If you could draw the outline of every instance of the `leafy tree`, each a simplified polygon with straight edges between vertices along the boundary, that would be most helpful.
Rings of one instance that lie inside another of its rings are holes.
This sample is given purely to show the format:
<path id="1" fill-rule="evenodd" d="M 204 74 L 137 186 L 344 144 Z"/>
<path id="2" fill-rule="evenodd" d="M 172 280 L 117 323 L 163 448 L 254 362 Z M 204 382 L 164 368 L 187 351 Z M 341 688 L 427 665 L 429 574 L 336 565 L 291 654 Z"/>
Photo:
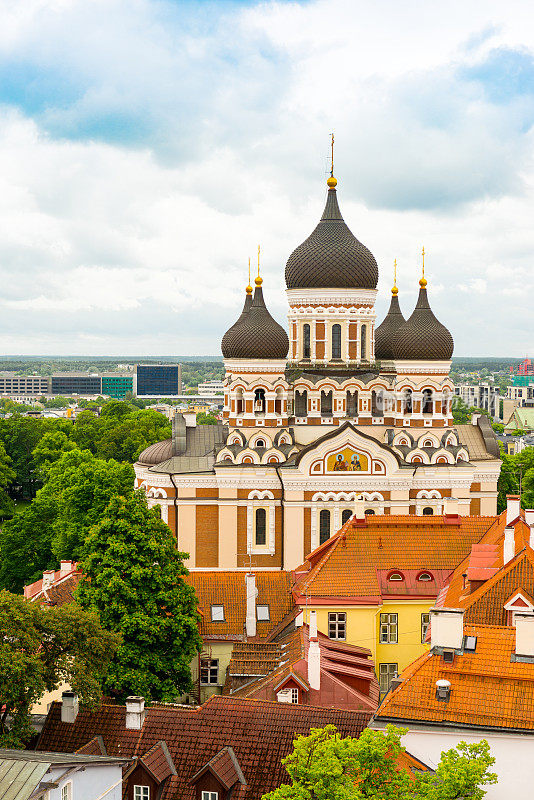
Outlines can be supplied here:
<path id="1" fill-rule="evenodd" d="M 44 569 L 56 567 L 61 559 L 79 560 L 86 536 L 91 526 L 100 521 L 111 498 L 117 494 L 127 495 L 133 491 L 134 472 L 130 465 L 95 458 L 90 452 L 75 449 L 64 453 L 60 459 L 50 465 L 47 472 L 48 479 L 29 507 L 4 524 L 0 530 L 0 587 L 19 592 L 25 584 L 35 580 Z"/>
<path id="2" fill-rule="evenodd" d="M 29 716 L 32 705 L 46 693 L 55 689 L 65 680 L 90 709 L 101 700 L 103 682 L 110 660 L 120 644 L 120 637 L 103 629 L 96 615 L 91 612 L 83 611 L 75 604 L 52 607 L 46 607 L 5 591 L 0 591 L 0 706 L 2 710 L 0 717 L 0 747 L 21 747 L 33 734 Z"/>
<path id="3" fill-rule="evenodd" d="M 507 505 L 506 496 L 510 494 L 521 494 L 521 507 L 526 508 L 534 508 L 534 447 L 525 447 L 521 453 L 513 455 L 508 455 L 501 444 L 501 457 L 502 463 L 498 483 L 498 491 L 497 510 L 499 514 L 505 510 Z"/>
<path id="4" fill-rule="evenodd" d="M 212 414 L 204 412 L 198 412 L 196 418 L 197 424 L 202 425 L 216 425 L 218 421 L 216 417 Z"/>
<path id="5" fill-rule="evenodd" d="M 61 458 L 64 453 L 76 448 L 76 443 L 70 439 L 62 430 L 55 430 L 44 434 L 44 435 L 36 446 L 33 451 L 33 457 L 37 470 L 42 478 L 46 479 L 50 466 Z"/>
<path id="6" fill-rule="evenodd" d="M 122 699 L 131 694 L 142 695 L 151 700 L 173 701 L 182 693 L 191 689 L 190 661 L 199 650 L 201 642 L 198 631 L 197 602 L 194 591 L 183 579 L 187 572 L 182 562 L 186 555 L 177 551 L 175 541 L 168 527 L 162 522 L 157 509 L 149 509 L 143 491 L 127 497 L 113 497 L 102 520 L 92 528 L 85 542 L 85 554 L 82 565 L 84 577 L 77 590 L 77 597 L 82 607 L 96 609 L 106 629 L 121 633 L 123 640 L 111 664 L 105 686 L 106 691 Z"/>
<path id="7" fill-rule="evenodd" d="M 292 781 L 265 795 L 262 800 L 362 800 L 367 797 L 376 800 L 453 800 L 459 797 L 471 797 L 475 800 L 480 800 L 485 793 L 481 786 L 496 782 L 497 777 L 488 770 L 494 762 L 486 741 L 471 746 L 461 742 L 457 748 L 444 753 L 436 771 L 417 775 L 410 775 L 396 763 L 404 750 L 400 740 L 406 730 L 387 725 L 385 732 L 365 729 L 359 738 L 341 737 L 333 724 L 322 729 L 312 729 L 309 736 L 298 736 L 294 742 L 294 751 L 282 761 Z"/>
<path id="8" fill-rule="evenodd" d="M 12 468 L 12 460 L 8 455 L 2 443 L 0 441 L 0 516 L 4 517 L 8 516 L 12 516 L 14 509 L 14 505 L 6 490 L 16 477 L 16 473 Z"/>

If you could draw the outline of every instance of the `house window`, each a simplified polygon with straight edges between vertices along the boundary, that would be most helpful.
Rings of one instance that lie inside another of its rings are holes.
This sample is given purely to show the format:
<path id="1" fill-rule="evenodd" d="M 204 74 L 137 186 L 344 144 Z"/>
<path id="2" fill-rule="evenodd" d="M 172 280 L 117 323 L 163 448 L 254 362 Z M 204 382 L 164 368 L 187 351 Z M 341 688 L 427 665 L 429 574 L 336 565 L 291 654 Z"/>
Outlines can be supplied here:
<path id="1" fill-rule="evenodd" d="M 328 540 L 330 536 L 330 511 L 326 509 L 321 509 L 319 517 L 319 541 L 321 545 Z"/>
<path id="2" fill-rule="evenodd" d="M 428 506 L 423 508 L 423 515 L 433 515 L 434 513 L 433 508 Z"/>
<path id="3" fill-rule="evenodd" d="M 366 360 L 367 356 L 366 349 L 366 326 L 362 324 L 361 331 L 361 349 L 360 356 L 361 360 Z"/>
<path id="4" fill-rule="evenodd" d="M 330 612 L 328 615 L 328 634 L 330 639 L 345 640 L 346 638 L 346 612 Z"/>
<path id="5" fill-rule="evenodd" d="M 341 327 L 338 323 L 332 326 L 332 358 L 337 360 L 341 359 Z"/>
<path id="6" fill-rule="evenodd" d="M 349 521 L 353 513 L 351 509 L 344 509 L 342 513 L 342 524 L 344 524 Z"/>
<path id="7" fill-rule="evenodd" d="M 391 581 L 403 581 L 404 579 L 402 574 L 398 572 L 393 572 L 389 575 L 388 580 Z"/>
<path id="8" fill-rule="evenodd" d="M 255 443 L 255 447 L 258 448 L 265 448 L 265 441 L 262 439 L 257 439 Z"/>
<path id="9" fill-rule="evenodd" d="M 412 391 L 408 388 L 404 393 L 404 414 L 411 414 L 413 409 L 412 396 Z"/>
<path id="10" fill-rule="evenodd" d="M 332 416 L 332 391 L 321 391 L 321 416 Z"/>
<path id="11" fill-rule="evenodd" d="M 220 621 L 225 621 L 224 610 L 224 605 L 211 605 L 211 622 Z"/>
<path id="12" fill-rule="evenodd" d="M 349 417 L 358 417 L 358 391 L 346 391 L 346 415 Z"/>
<path id="13" fill-rule="evenodd" d="M 61 800 L 72 800 L 72 782 L 69 782 L 64 785 L 63 786 L 61 790 Z"/>
<path id="14" fill-rule="evenodd" d="M 266 542 L 266 510 L 263 508 L 257 508 L 255 515 L 255 540 L 256 546 L 265 546 Z"/>
<path id="15" fill-rule="evenodd" d="M 134 800 L 150 800 L 150 787 L 142 785 L 134 785 Z M 62 795 L 62 800 L 67 800 L 63 797 Z"/>
<path id="16" fill-rule="evenodd" d="M 303 329 L 303 359 L 310 359 L 311 352 L 310 349 L 310 324 L 304 324 Z"/>
<path id="17" fill-rule="evenodd" d="M 218 792 L 206 791 L 202 791 L 201 796 L 201 800 L 218 800 Z"/>
<path id="18" fill-rule="evenodd" d="M 398 669 L 398 663 L 381 663 L 379 666 L 379 684 L 381 693 L 385 693 L 389 690 L 392 680 L 397 677 Z"/>
<path id="19" fill-rule="evenodd" d="M 421 613 L 421 643 L 424 643 L 427 631 L 430 621 L 430 613 Z"/>
<path id="20" fill-rule="evenodd" d="M 427 572 L 423 572 L 422 573 L 421 572 L 416 580 L 426 582 L 434 580 L 431 574 Z"/>
<path id="21" fill-rule="evenodd" d="M 387 614 L 380 614 L 380 643 L 398 643 L 398 617 L 397 613 L 389 613 Z"/>
<path id="22" fill-rule="evenodd" d="M 433 414 L 433 392 L 429 389 L 424 389 L 422 396 L 422 410 L 423 414 Z"/>
<path id="23" fill-rule="evenodd" d="M 269 605 L 256 605 L 257 613 L 257 621 L 270 621 L 270 612 Z"/>
<path id="24" fill-rule="evenodd" d="M 295 391 L 295 416 L 299 417 L 303 417 L 307 416 L 307 407 L 308 405 L 307 390 L 300 391 Z"/>
<path id="25" fill-rule="evenodd" d="M 200 666 L 200 683 L 203 685 L 218 685 L 218 670 L 219 664 L 218 659 L 201 659 Z"/>
<path id="26" fill-rule="evenodd" d="M 298 704 L 299 698 L 298 688 L 288 688 L 282 689 L 277 693 L 277 702 L 283 703 Z"/>
<path id="27" fill-rule="evenodd" d="M 298 693 L 298 688 L 291 688 L 291 703 L 294 704 L 298 704 L 299 700 Z"/>
<path id="28" fill-rule="evenodd" d="M 265 413 L 265 391 L 262 389 L 256 389 L 254 393 L 254 411 L 260 413 Z"/>

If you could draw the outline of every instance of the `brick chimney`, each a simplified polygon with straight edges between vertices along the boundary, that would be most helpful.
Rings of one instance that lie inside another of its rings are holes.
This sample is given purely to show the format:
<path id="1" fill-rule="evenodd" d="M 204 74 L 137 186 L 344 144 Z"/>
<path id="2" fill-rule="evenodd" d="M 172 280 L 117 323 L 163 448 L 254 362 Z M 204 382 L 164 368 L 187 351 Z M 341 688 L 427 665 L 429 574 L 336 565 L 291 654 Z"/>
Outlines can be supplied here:
<path id="1" fill-rule="evenodd" d="M 77 717 L 79 709 L 78 695 L 71 691 L 65 691 L 62 693 L 61 714 L 61 721 L 70 724 L 74 723 Z"/>
<path id="2" fill-rule="evenodd" d="M 456 650 L 461 648 L 463 643 L 463 621 L 464 609 L 435 607 L 430 610 L 431 649 L 438 647 L 447 648 Z"/>
<path id="3" fill-rule="evenodd" d="M 145 699 L 141 696 L 130 696 L 126 698 L 126 716 L 125 727 L 129 730 L 140 730 L 142 729 L 145 717 L 145 709 L 144 711 Z"/>
<path id="4" fill-rule="evenodd" d="M 515 655 L 521 657 L 526 657 L 534 659 L 534 616 L 533 612 L 525 613 L 516 612 L 514 616 L 516 633 L 516 640 Z"/>
<path id="5" fill-rule="evenodd" d="M 73 570 L 74 566 L 72 561 L 63 561 L 63 559 L 60 563 L 60 578 L 64 577 L 68 574 Z"/>
<path id="6" fill-rule="evenodd" d="M 312 689 L 316 690 L 320 690 L 320 682 L 321 662 L 320 649 L 318 641 L 318 636 L 316 615 L 316 611 L 310 611 L 309 634 L 308 665 L 308 681 Z"/>
<path id="7" fill-rule="evenodd" d="M 245 575 L 246 589 L 246 632 L 247 638 L 255 637 L 257 632 L 256 600 L 258 593 L 256 586 L 255 574 L 250 573 Z"/>
<path id="8" fill-rule="evenodd" d="M 516 519 L 520 514 L 520 495 L 507 495 L 506 523 L 507 526 Z"/>
<path id="9" fill-rule="evenodd" d="M 53 584 L 55 576 L 55 570 L 47 570 L 43 572 L 42 589 L 45 590 L 50 589 Z"/>

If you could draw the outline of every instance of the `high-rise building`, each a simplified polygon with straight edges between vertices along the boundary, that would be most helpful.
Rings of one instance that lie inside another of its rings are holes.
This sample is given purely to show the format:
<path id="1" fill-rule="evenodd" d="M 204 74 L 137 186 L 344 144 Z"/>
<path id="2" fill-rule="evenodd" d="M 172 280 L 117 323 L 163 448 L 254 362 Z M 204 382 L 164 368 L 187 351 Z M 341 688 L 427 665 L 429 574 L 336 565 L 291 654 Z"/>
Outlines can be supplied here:
<path id="1" fill-rule="evenodd" d="M 75 395 L 102 395 L 102 381 L 101 376 L 97 375 L 77 374 L 62 373 L 62 374 L 53 375 L 51 379 L 51 393 L 54 395 L 62 395 L 66 396 Z"/>
<path id="2" fill-rule="evenodd" d="M 135 376 L 134 393 L 139 397 L 170 397 L 182 394 L 181 364 L 136 364 Z"/>

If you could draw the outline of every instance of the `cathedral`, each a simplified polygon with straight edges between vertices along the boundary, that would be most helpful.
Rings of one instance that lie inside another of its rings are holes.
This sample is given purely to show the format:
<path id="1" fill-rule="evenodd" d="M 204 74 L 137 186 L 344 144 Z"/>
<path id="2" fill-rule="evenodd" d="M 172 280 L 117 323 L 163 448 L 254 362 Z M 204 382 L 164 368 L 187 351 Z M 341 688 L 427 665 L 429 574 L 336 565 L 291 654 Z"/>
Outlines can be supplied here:
<path id="1" fill-rule="evenodd" d="M 197 426 L 195 414 L 175 414 L 171 439 L 148 447 L 135 463 L 136 487 L 144 487 L 151 505 L 160 504 L 162 517 L 176 535 L 179 549 L 190 554 L 187 566 L 196 570 L 294 569 L 355 513 L 394 515 L 495 515 L 500 464 L 497 441 L 485 415 L 455 426 L 452 415 L 453 386 L 449 376 L 453 346 L 452 335 L 431 311 L 423 265 L 417 304 L 406 320 L 401 310 L 397 286 L 393 286 L 389 311 L 379 326 L 374 325 L 378 266 L 373 254 L 352 234 L 339 209 L 336 179 L 331 175 L 327 182 L 327 198 L 322 217 L 310 236 L 290 254 L 285 271 L 288 305 L 288 332 L 271 316 L 265 304 L 259 274 L 254 289 L 248 285 L 242 313 L 221 339 L 225 370 L 224 422 L 214 426 Z"/>

